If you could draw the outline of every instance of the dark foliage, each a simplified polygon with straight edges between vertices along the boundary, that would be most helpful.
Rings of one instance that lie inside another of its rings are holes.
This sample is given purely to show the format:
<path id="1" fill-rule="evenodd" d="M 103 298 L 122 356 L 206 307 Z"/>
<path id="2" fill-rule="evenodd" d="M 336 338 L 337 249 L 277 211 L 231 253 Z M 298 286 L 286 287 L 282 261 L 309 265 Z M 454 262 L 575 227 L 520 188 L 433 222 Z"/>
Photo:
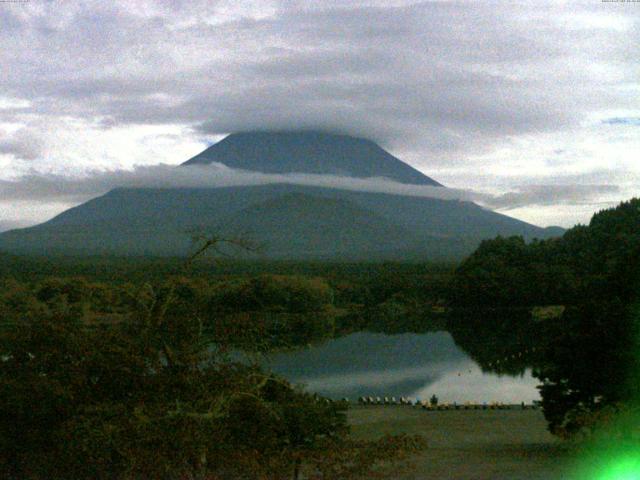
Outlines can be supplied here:
<path id="1" fill-rule="evenodd" d="M 640 199 L 634 199 L 615 208 L 595 214 L 588 226 L 578 226 L 568 231 L 562 238 L 526 243 L 520 237 L 500 238 L 484 242 L 457 270 L 450 292 L 450 300 L 458 311 L 475 312 L 475 316 L 450 324 L 463 347 L 475 352 L 486 367 L 492 355 L 499 358 L 502 353 L 495 351 L 523 337 L 522 332 L 530 331 L 526 345 L 537 348 L 536 356 L 527 359 L 525 365 L 535 367 L 534 373 L 542 382 L 541 391 L 545 415 L 553 432 L 563 435 L 570 435 L 582 430 L 586 413 L 595 413 L 611 405 L 636 401 L 639 344 L 637 307 L 633 306 L 640 295 Z M 530 315 L 528 320 L 515 321 L 519 311 L 550 305 L 561 306 L 562 314 L 546 320 Z M 496 320 L 496 309 L 509 312 L 513 319 L 501 325 Z M 494 347 L 478 348 L 478 341 L 483 337 L 493 342 Z"/>
<path id="2" fill-rule="evenodd" d="M 320 328 L 307 325 L 307 319 L 332 307 L 333 291 L 323 279 L 263 276 L 210 283 L 201 279 L 178 277 L 160 283 L 104 284 L 77 278 L 48 278 L 29 283 L 4 278 L 0 285 L 0 477 L 20 479 L 127 479 L 131 478 L 172 479 L 180 478 L 233 479 L 289 478 L 304 471 L 307 478 L 333 478 L 324 473 L 335 471 L 351 472 L 342 478 L 367 478 L 382 462 L 386 464 L 417 445 L 404 438 L 384 440 L 393 447 L 383 452 L 377 443 L 350 440 L 345 423 L 345 406 L 298 390 L 281 379 L 261 370 L 256 364 L 234 362 L 225 352 L 239 344 L 253 350 L 262 348 L 259 335 L 267 324 L 259 319 L 271 315 L 280 319 L 283 334 L 298 343 L 326 335 L 324 316 Z M 241 316 L 247 323 L 236 323 Z"/>

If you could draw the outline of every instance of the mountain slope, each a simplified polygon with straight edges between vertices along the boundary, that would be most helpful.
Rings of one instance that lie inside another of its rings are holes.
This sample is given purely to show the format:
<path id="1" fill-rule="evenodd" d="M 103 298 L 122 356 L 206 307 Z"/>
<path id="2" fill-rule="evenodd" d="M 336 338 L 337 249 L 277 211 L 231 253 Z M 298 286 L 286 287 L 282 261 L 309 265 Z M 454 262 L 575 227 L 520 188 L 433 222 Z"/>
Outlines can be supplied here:
<path id="1" fill-rule="evenodd" d="M 458 258 L 471 252 L 481 240 L 497 236 L 521 235 L 528 239 L 548 237 L 553 232 L 482 208 L 470 202 L 289 184 L 267 184 L 216 188 L 119 188 L 64 212 L 49 221 L 31 228 L 10 231 L 0 234 L 0 249 L 11 253 L 81 255 L 111 254 L 118 255 L 186 255 L 192 247 L 190 234 L 193 230 L 229 235 L 242 235 L 264 246 L 264 256 L 269 258 L 379 260 L 416 260 Z M 399 182 L 444 187 L 391 155 L 369 140 L 317 132 L 258 132 L 231 135 L 188 161 L 186 165 L 220 162 L 232 168 L 275 173 L 297 172 L 362 177 L 387 177 Z"/>
<path id="2" fill-rule="evenodd" d="M 232 134 L 186 162 L 182 165 L 221 163 L 231 168 L 268 173 L 304 173 L 348 176 L 360 178 L 377 177 L 384 177 L 404 183 L 440 186 L 437 182 L 401 161 L 370 140 L 348 136 L 319 132 L 309 131 L 305 132 L 249 132 Z"/>
<path id="3" fill-rule="evenodd" d="M 295 192 L 282 195 L 244 209 L 225 220 L 221 229 L 232 235 L 259 238 L 265 253 L 272 257 L 285 258 L 303 257 L 308 258 L 343 257 L 364 256 L 368 254 L 379 256 L 385 252 L 390 253 L 407 245 L 411 238 L 418 242 L 418 237 L 411 232 L 366 209 L 348 200 L 340 198 L 332 198 Z"/>
<path id="4" fill-rule="evenodd" d="M 230 187 L 213 189 L 118 189 L 64 212 L 51 220 L 35 227 L 0 234 L 0 249 L 20 253 L 91 255 L 96 254 L 140 255 L 185 255 L 191 247 L 189 232 L 194 229 L 227 234 L 249 234 L 250 238 L 265 246 L 264 254 L 271 257 L 306 258 L 331 257 L 331 247 L 336 257 L 345 258 L 398 259 L 457 258 L 472 251 L 481 239 L 501 235 L 522 235 L 529 239 L 548 236 L 544 229 L 483 209 L 472 203 L 378 193 L 360 192 L 304 186 L 279 184 L 271 185 Z"/>

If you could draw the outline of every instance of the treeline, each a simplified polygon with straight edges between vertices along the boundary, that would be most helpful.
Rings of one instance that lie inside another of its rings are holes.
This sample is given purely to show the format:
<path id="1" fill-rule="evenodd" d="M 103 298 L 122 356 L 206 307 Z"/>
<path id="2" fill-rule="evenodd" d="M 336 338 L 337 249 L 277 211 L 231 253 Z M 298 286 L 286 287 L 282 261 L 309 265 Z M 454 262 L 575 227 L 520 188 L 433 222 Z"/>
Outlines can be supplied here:
<path id="1" fill-rule="evenodd" d="M 379 262 L 340 262 L 318 261 L 268 260 L 253 259 L 245 260 L 217 256 L 200 256 L 189 262 L 188 277 L 202 277 L 210 280 L 217 277 L 236 276 L 254 276 L 263 274 L 286 275 L 319 276 L 325 278 L 355 279 L 372 278 L 383 276 L 418 277 L 426 275 L 434 277 L 450 275 L 456 267 L 457 263 Z M 49 277 L 83 277 L 110 283 L 131 280 L 138 282 L 185 274 L 186 257 L 144 257 L 92 256 L 88 257 L 74 256 L 27 256 L 10 254 L 0 251 L 0 277 L 10 277 L 27 281 Z M 194 252 L 200 244 L 195 243 Z"/>
<path id="2" fill-rule="evenodd" d="M 588 225 L 572 228 L 561 238 L 526 243 L 519 237 L 486 240 L 457 270 L 449 292 L 449 301 L 457 313 L 452 317 L 450 329 L 459 343 L 474 354 L 486 368 L 498 369 L 494 360 L 506 353 L 504 346 L 512 345 L 512 352 L 536 349 L 523 365 L 533 366 L 535 376 L 542 381 L 541 390 L 545 415 L 553 432 L 568 436 L 581 430 L 596 413 L 615 405 L 628 404 L 640 400 L 637 393 L 640 343 L 638 314 L 634 307 L 640 295 L 640 199 L 633 199 L 613 209 L 597 212 Z M 544 310 L 557 313 L 544 316 Z"/>
<path id="3" fill-rule="evenodd" d="M 19 280 L 10 275 L 0 279 L 0 326 L 19 323 L 24 311 L 37 310 L 55 304 L 82 311 L 87 323 L 92 324 L 125 321 L 140 297 L 164 297 L 170 292 L 177 301 L 171 307 L 177 315 L 188 315 L 198 318 L 205 333 L 213 339 L 223 338 L 226 345 L 264 350 L 298 347 L 356 331 L 367 330 L 380 332 L 425 331 L 444 328 L 441 312 L 448 276 L 442 272 L 398 275 L 386 274 L 319 277 L 315 276 L 263 274 L 257 275 L 195 275 L 156 276 L 150 281 L 132 281 L 125 277 L 112 282 L 70 275 L 62 277 L 44 277 L 29 281 Z"/>
<path id="4" fill-rule="evenodd" d="M 617 297 L 625 301 L 635 295 L 640 247 L 640 200 L 633 199 L 613 209 L 601 211 L 594 215 L 588 226 L 580 225 L 569 230 L 560 238 L 537 240 L 527 244 L 521 237 L 499 238 L 484 241 L 474 253 L 456 270 L 455 281 L 450 291 L 455 305 L 496 306 L 520 306 L 583 303 L 587 296 L 594 294 L 605 299 Z"/>

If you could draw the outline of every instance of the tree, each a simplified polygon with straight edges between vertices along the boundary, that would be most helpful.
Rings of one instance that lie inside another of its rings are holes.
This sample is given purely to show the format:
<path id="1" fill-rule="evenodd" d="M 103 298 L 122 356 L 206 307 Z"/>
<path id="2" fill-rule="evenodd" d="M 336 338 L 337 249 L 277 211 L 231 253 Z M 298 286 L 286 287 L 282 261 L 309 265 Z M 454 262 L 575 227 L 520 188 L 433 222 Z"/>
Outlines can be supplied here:
<path id="1" fill-rule="evenodd" d="M 69 295 L 64 281 L 47 281 L 30 289 L 15 285 L 0 298 L 0 311 L 4 314 L 0 340 L 0 476 L 11 479 L 73 478 L 78 479 L 176 479 L 240 479 L 292 478 L 303 472 L 306 478 L 329 478 L 325 472 L 346 472 L 341 478 L 359 478 L 403 452 L 415 451 L 421 445 L 418 440 L 401 437 L 379 442 L 359 442 L 349 439 L 344 403 L 332 402 L 293 387 L 283 379 L 261 370 L 257 365 L 234 361 L 216 348 L 225 337 L 214 337 L 206 330 L 194 291 L 180 279 L 160 285 L 125 286 L 118 298 L 118 315 L 95 315 L 105 299 L 94 299 L 91 287 L 80 289 L 78 295 Z M 389 444 L 387 451 L 378 447 Z"/>
<path id="2" fill-rule="evenodd" d="M 638 327 L 636 302 L 640 299 L 640 199 L 633 199 L 615 208 L 595 213 L 588 226 L 578 226 L 566 232 L 562 238 L 526 243 L 521 238 L 497 239 L 484 242 L 460 267 L 452 284 L 451 303 L 464 314 L 455 316 L 451 326 L 455 338 L 459 339 L 488 364 L 486 348 L 479 347 L 478 337 L 493 340 L 493 353 L 528 330 L 537 352 L 528 365 L 534 367 L 534 375 L 543 382 L 540 388 L 544 410 L 551 431 L 564 436 L 574 435 L 581 430 L 587 417 L 609 410 L 614 405 L 634 403 L 638 377 Z M 564 313 L 559 318 L 539 323 L 528 312 L 533 306 L 562 305 Z M 518 313 L 510 322 L 497 324 L 495 312 L 499 309 L 508 314 L 515 306 L 527 310 L 528 320 L 523 324 Z M 481 326 L 476 317 L 484 312 L 486 318 Z M 465 320 L 464 315 L 471 310 L 471 320 Z"/>

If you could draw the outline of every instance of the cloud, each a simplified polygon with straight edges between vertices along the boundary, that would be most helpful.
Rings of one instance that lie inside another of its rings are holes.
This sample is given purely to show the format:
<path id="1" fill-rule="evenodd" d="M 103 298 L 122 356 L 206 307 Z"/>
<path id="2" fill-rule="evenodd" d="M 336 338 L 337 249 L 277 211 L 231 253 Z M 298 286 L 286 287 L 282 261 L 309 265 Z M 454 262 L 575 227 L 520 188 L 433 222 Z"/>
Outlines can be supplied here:
<path id="1" fill-rule="evenodd" d="M 371 138 L 428 175 L 463 189 L 480 189 L 480 175 L 500 176 L 503 185 L 490 191 L 505 205 L 533 202 L 535 194 L 521 186 L 553 184 L 553 178 L 572 186 L 571 175 L 604 169 L 609 171 L 598 180 L 585 183 L 584 197 L 597 202 L 593 186 L 618 184 L 616 177 L 637 171 L 640 61 L 636 52 L 640 34 L 640 9 L 592 0 L 521 2 L 516 6 L 485 2 L 390 0 L 313 1 L 299 0 L 157 0 L 90 2 L 31 2 L 0 7 L 0 85 L 0 131 L 17 132 L 0 138 L 0 178 L 7 180 L 33 171 L 79 174 L 96 168 L 119 169 L 138 164 L 176 163 L 223 134 L 240 130 L 319 128 Z M 637 190 L 638 183 L 621 186 L 619 198 Z M 565 210 L 572 204 L 558 192 L 551 192 Z M 162 138 L 167 133 L 178 135 L 175 139 Z"/>
<path id="2" fill-rule="evenodd" d="M 494 196 L 489 203 L 494 209 L 510 210 L 534 205 L 539 206 L 562 205 L 578 205 L 582 203 L 587 203 L 592 204 L 594 200 L 604 195 L 608 195 L 618 193 L 621 189 L 616 185 L 576 184 L 557 184 L 553 185 L 530 185 L 522 187 L 515 191 Z"/>
<path id="3" fill-rule="evenodd" d="M 31 102 L 25 99 L 13 98 L 0 95 L 0 111 L 17 111 L 26 109 L 31 106 Z"/>
<path id="4" fill-rule="evenodd" d="M 432 162 L 449 162 L 465 153 L 489 149 L 498 139 L 527 133 L 572 128 L 591 110 L 629 105 L 629 96 L 620 87 L 636 83 L 638 62 L 632 39 L 638 37 L 638 12 L 616 9 L 588 2 L 520 4 L 517 9 L 474 2 L 348 2 L 320 7 L 312 2 L 195 2 L 144 2 L 134 9 L 128 1 L 72 3 L 34 2 L 19 9 L 5 7 L 0 14 L 9 28 L 0 34 L 4 47 L 2 84 L 13 96 L 33 100 L 31 111 L 46 114 L 62 111 L 80 117 L 106 116 L 118 123 L 185 123 L 209 135 L 248 129 L 331 128 L 373 138 L 388 146 L 400 145 L 429 154 Z"/>
<path id="5" fill-rule="evenodd" d="M 352 372 L 310 377 L 293 378 L 293 383 L 302 384 L 311 391 L 324 391 L 329 392 L 344 391 L 346 384 L 350 387 L 364 387 L 372 389 L 392 387 L 404 381 L 411 380 L 422 380 L 426 383 L 428 378 L 432 381 L 440 377 L 448 370 L 454 369 L 456 365 L 451 362 L 439 362 L 413 367 L 375 370 L 362 372 Z"/>
<path id="6" fill-rule="evenodd" d="M 95 171 L 79 177 L 51 174 L 31 173 L 23 175 L 13 180 L 0 180 L 0 201 L 80 202 L 105 193 L 114 188 L 213 188 L 273 184 L 290 184 L 414 196 L 420 196 L 456 200 L 472 200 L 473 196 L 468 191 L 421 185 L 409 185 L 384 178 L 357 178 L 340 176 L 296 173 L 286 174 L 270 174 L 232 169 L 220 164 L 215 163 L 208 165 L 182 166 L 178 168 L 170 165 L 141 166 L 131 170 Z"/>
<path id="7" fill-rule="evenodd" d="M 12 134 L 0 134 L 0 154 L 7 154 L 11 155 L 17 159 L 22 160 L 31 161 L 40 158 L 44 151 L 44 143 L 42 138 L 37 132 L 27 128 L 22 128 Z"/>
<path id="8" fill-rule="evenodd" d="M 7 221 L 4 220 L 0 221 L 0 232 L 2 232 L 10 230 L 24 227 L 29 225 L 29 222 L 19 221 Z"/>
<path id="9" fill-rule="evenodd" d="M 357 191 L 361 191 L 434 198 L 438 199 L 476 202 L 490 208 L 507 210 L 529 206 L 589 202 L 601 195 L 618 192 L 618 187 L 611 185 L 534 185 L 524 186 L 515 191 L 497 195 L 470 190 L 418 185 L 410 185 L 383 178 L 357 178 L 341 176 L 296 173 L 286 174 L 269 174 L 233 169 L 221 164 L 214 163 L 210 165 L 197 165 L 176 167 L 169 165 L 141 166 L 131 170 L 98 171 L 79 177 L 31 173 L 10 181 L 0 179 L 0 202 L 21 201 L 68 203 L 79 203 L 117 188 L 213 188 L 273 184 L 290 184 Z"/>
<path id="10" fill-rule="evenodd" d="M 602 123 L 612 125 L 629 125 L 640 126 L 640 117 L 612 117 L 614 118 L 609 118 L 602 121 Z"/>

